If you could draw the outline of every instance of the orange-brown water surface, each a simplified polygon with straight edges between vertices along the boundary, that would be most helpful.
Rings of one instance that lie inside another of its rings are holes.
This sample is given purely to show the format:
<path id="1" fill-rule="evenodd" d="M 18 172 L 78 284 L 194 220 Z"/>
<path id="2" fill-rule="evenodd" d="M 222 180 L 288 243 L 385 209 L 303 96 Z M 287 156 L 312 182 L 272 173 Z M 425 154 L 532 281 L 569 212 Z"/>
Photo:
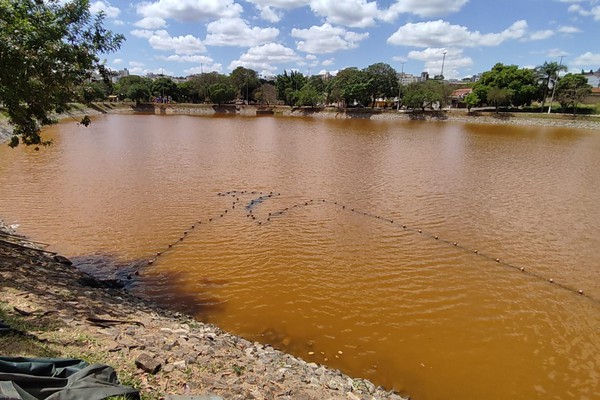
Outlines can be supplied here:
<path id="1" fill-rule="evenodd" d="M 478 125 L 408 121 L 330 120 L 266 117 L 260 118 L 108 115 L 96 118 L 88 129 L 69 121 L 47 130 L 55 145 L 37 152 L 33 148 L 0 146 L 0 215 L 8 224 L 20 224 L 19 231 L 78 261 L 88 270 L 104 260 L 124 265 L 156 259 L 144 267 L 132 290 L 252 340 L 264 341 L 311 361 L 328 365 L 418 399 L 600 399 L 600 132 L 554 128 Z"/>

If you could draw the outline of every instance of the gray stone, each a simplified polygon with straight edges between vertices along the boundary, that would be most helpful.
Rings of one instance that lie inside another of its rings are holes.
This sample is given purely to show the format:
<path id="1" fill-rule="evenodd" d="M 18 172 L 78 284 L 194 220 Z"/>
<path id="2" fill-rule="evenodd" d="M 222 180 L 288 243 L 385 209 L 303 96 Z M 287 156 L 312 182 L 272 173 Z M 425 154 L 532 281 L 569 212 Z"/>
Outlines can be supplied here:
<path id="1" fill-rule="evenodd" d="M 155 374 L 160 370 L 162 366 L 161 362 L 147 353 L 141 353 L 135 361 L 136 366 L 144 371 L 148 373 Z"/>
<path id="2" fill-rule="evenodd" d="M 173 367 L 178 369 L 183 370 L 186 368 L 186 362 L 184 360 L 180 360 L 182 361 L 179 361 L 172 363 Z"/>
<path id="3" fill-rule="evenodd" d="M 331 379 L 326 383 L 326 387 L 333 390 L 338 390 L 340 389 L 340 385 L 336 380 L 332 379 Z"/>

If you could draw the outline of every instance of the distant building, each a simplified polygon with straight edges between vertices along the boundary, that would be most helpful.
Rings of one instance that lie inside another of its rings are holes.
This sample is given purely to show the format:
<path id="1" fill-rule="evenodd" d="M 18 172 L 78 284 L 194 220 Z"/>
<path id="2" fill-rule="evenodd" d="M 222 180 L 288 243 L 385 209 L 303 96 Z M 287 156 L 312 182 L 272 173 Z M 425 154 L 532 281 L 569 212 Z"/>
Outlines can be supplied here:
<path id="1" fill-rule="evenodd" d="M 324 71 L 324 72 L 318 75 L 325 81 L 327 81 L 332 78 L 332 76 L 328 71 Z"/>
<path id="2" fill-rule="evenodd" d="M 451 107 L 454 108 L 466 108 L 466 103 L 464 102 L 464 98 L 474 90 L 471 88 L 461 88 L 453 91 L 451 95 Z"/>
<path id="3" fill-rule="evenodd" d="M 480 80 L 482 76 L 482 73 L 478 73 L 480 74 L 473 75 L 470 80 L 472 81 L 470 82 L 476 82 Z"/>
<path id="4" fill-rule="evenodd" d="M 164 77 L 164 75 L 162 74 L 158 74 L 150 72 L 146 74 L 146 77 L 152 80 L 153 81 L 159 78 Z"/>
<path id="5" fill-rule="evenodd" d="M 426 81 L 430 79 L 429 77 L 429 73 L 427 71 L 423 71 L 421 74 L 420 79 L 418 80 L 422 81 Z"/>
<path id="6" fill-rule="evenodd" d="M 130 74 L 127 68 L 122 69 L 124 70 L 112 71 L 111 72 L 111 79 L 112 83 L 116 83 L 122 78 L 129 76 Z"/>
<path id="7" fill-rule="evenodd" d="M 400 85 L 408 85 L 412 83 L 419 82 L 420 78 L 411 74 L 403 73 L 398 73 L 397 75 L 399 82 Z"/>
<path id="8" fill-rule="evenodd" d="M 600 88 L 600 68 L 595 72 L 594 73 L 591 69 L 589 73 L 584 73 L 583 75 L 587 78 L 588 82 L 592 87 L 596 88 Z"/>

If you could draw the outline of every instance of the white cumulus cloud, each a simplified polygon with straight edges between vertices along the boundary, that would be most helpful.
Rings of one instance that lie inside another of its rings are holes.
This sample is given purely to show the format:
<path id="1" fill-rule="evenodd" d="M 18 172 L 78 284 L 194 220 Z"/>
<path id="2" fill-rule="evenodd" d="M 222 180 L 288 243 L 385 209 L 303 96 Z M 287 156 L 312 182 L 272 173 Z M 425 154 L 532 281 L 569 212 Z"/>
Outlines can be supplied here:
<path id="1" fill-rule="evenodd" d="M 157 0 L 150 2 L 142 2 L 137 7 L 137 12 L 144 17 L 156 17 L 164 19 L 173 19 L 184 22 L 201 21 L 223 18 L 234 18 L 239 16 L 243 10 L 242 6 L 231 0 Z"/>
<path id="2" fill-rule="evenodd" d="M 94 2 L 90 4 L 90 11 L 93 15 L 102 12 L 109 18 L 113 19 L 118 17 L 120 13 L 120 9 L 111 5 L 108 1 L 100 0 Z"/>
<path id="3" fill-rule="evenodd" d="M 280 21 L 283 13 L 278 10 L 288 10 L 308 6 L 312 0 L 245 0 L 249 3 L 254 5 L 259 11 L 262 18 L 267 21 L 275 23 Z"/>
<path id="4" fill-rule="evenodd" d="M 597 5 L 598 1 L 596 0 L 587 0 L 579 1 L 571 0 L 573 1 L 566 0 L 562 0 L 562 2 L 571 3 L 588 3 L 586 7 L 582 6 L 579 4 L 573 4 L 568 7 L 568 11 L 586 17 L 592 17 L 595 21 L 600 21 L 600 5 Z"/>
<path id="5" fill-rule="evenodd" d="M 332 53 L 337 51 L 357 48 L 360 42 L 368 37 L 370 33 L 358 33 L 347 30 L 341 27 L 335 27 L 327 23 L 320 26 L 313 26 L 308 29 L 292 29 L 291 36 L 302 40 L 296 42 L 298 50 L 309 53 L 320 54 Z"/>
<path id="6" fill-rule="evenodd" d="M 163 56 L 159 56 L 155 58 L 157 59 L 172 62 L 190 63 L 205 64 L 213 64 L 214 60 L 210 57 L 202 55 L 182 55 L 174 54 L 176 55 Z"/>
<path id="7" fill-rule="evenodd" d="M 171 51 L 177 54 L 187 54 L 205 52 L 206 50 L 205 46 L 200 39 L 191 35 L 173 37 L 165 30 L 159 30 L 151 33 L 151 35 L 147 38 L 150 45 L 156 50 Z"/>
<path id="8" fill-rule="evenodd" d="M 528 38 L 528 40 L 534 41 L 539 40 L 544 40 L 550 38 L 556 33 L 552 30 L 540 30 L 542 31 L 537 31 L 530 34 Z"/>
<path id="9" fill-rule="evenodd" d="M 461 47 L 497 46 L 509 39 L 520 39 L 525 37 L 527 33 L 527 22 L 523 20 L 518 21 L 502 32 L 483 34 L 478 31 L 471 31 L 466 27 L 458 25 L 454 25 L 442 20 L 406 24 L 398 29 L 395 33 L 390 36 L 387 41 L 389 44 L 419 47 L 448 47 L 452 46 Z"/>
<path id="10" fill-rule="evenodd" d="M 558 32 L 566 34 L 568 34 L 578 33 L 583 32 L 579 28 L 571 26 L 561 26 L 560 28 L 559 26 Z"/>
<path id="11" fill-rule="evenodd" d="M 375 1 L 359 0 L 314 0 L 310 2 L 310 7 L 316 15 L 323 17 L 330 23 L 352 27 L 358 27 L 362 28 L 371 26 L 375 24 L 375 19 L 379 16 L 380 12 Z"/>
<path id="12" fill-rule="evenodd" d="M 422 51 L 410 51 L 407 58 L 424 62 L 424 70 L 426 71 L 431 75 L 436 75 L 442 73 L 442 65 L 444 78 L 458 78 L 460 75 L 459 70 L 473 65 L 473 61 L 470 57 L 463 55 L 463 50 L 455 48 L 428 48 Z"/>
<path id="13" fill-rule="evenodd" d="M 212 22 L 207 25 L 207 35 L 205 41 L 206 45 L 221 46 L 229 46 L 252 47 L 271 42 L 275 40 L 279 34 L 279 29 L 270 27 L 270 28 L 251 27 L 247 25 L 246 21 L 240 18 L 230 18 L 226 19 L 222 19 Z"/>
<path id="14" fill-rule="evenodd" d="M 162 18 L 158 17 L 146 17 L 142 19 L 133 24 L 136 26 L 145 29 L 158 29 L 163 27 L 166 25 L 166 21 Z"/>
<path id="15" fill-rule="evenodd" d="M 236 67 L 241 66 L 270 73 L 277 71 L 275 64 L 296 63 L 300 62 L 302 59 L 294 51 L 294 50 L 277 43 L 270 43 L 259 46 L 252 47 L 237 60 L 232 61 L 229 66 L 229 69 L 234 70 Z"/>
<path id="16" fill-rule="evenodd" d="M 280 22 L 284 11 L 305 7 L 309 7 L 316 16 L 324 18 L 328 23 L 342 25 L 350 27 L 368 27 L 374 25 L 381 12 L 376 1 L 362 0 L 246 0 L 258 9 L 263 19 L 272 22 Z"/>
<path id="17" fill-rule="evenodd" d="M 468 2 L 470 0 L 395 0 L 397 1 L 386 10 L 381 12 L 381 19 L 389 22 L 394 20 L 401 14 L 414 14 L 423 17 L 430 17 L 446 15 L 460 11 Z"/>
<path id="18" fill-rule="evenodd" d="M 208 64 L 200 66 L 193 67 L 188 69 L 185 69 L 184 72 L 185 74 L 190 75 L 205 73 L 212 72 L 219 72 L 219 74 L 222 70 L 222 64 L 218 63 L 213 63 L 215 64 Z"/>
<path id="19" fill-rule="evenodd" d="M 577 57 L 576 57 L 572 64 L 573 66 L 597 69 L 600 64 L 600 53 L 587 52 Z"/>

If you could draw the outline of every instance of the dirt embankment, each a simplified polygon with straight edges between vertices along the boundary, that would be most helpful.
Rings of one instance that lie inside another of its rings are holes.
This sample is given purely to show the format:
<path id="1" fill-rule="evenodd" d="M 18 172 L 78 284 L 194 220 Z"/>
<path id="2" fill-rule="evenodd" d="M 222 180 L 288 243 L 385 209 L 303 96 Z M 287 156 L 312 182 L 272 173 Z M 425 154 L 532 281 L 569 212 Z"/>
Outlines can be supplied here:
<path id="1" fill-rule="evenodd" d="M 115 368 L 122 383 L 139 388 L 144 399 L 157 399 L 169 395 L 192 395 L 213 394 L 226 399 L 402 399 L 399 395 L 377 387 L 367 380 L 353 378 L 321 365 L 309 363 L 265 345 L 251 342 L 227 333 L 212 325 L 198 322 L 187 316 L 169 311 L 130 295 L 122 290 L 103 287 L 103 283 L 88 277 L 53 254 L 45 252 L 25 238 L 7 234 L 0 232 L 0 318 L 19 331 L 9 335 L 0 335 L 0 355 L 11 356 L 76 357 L 92 363 L 109 364 Z"/>

